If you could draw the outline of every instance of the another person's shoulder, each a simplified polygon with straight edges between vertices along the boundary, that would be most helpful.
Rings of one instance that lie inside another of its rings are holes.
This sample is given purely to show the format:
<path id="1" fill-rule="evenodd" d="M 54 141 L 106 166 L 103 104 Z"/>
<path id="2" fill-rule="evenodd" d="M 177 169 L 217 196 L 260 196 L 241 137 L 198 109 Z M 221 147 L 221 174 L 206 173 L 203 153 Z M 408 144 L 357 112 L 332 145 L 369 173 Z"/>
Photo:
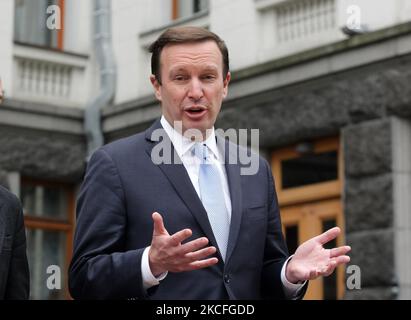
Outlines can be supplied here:
<path id="1" fill-rule="evenodd" d="M 2 186 L 0 184 L 0 207 L 5 207 L 9 210 L 4 210 L 7 212 L 13 212 L 17 210 L 21 207 L 20 202 L 16 195 L 15 195 Z"/>

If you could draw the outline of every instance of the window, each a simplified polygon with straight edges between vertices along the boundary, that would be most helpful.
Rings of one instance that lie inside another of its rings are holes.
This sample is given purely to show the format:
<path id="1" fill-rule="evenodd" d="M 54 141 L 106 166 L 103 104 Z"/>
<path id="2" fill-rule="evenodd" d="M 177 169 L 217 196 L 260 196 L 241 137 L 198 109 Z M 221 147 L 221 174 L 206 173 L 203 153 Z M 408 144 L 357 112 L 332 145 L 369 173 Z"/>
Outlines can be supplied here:
<path id="1" fill-rule="evenodd" d="M 35 180 L 26 178 L 22 179 L 21 190 L 21 196 L 25 218 L 25 225 L 27 229 L 27 248 L 31 277 L 31 286 L 30 299 L 36 299 L 49 300 L 69 298 L 67 287 L 67 278 L 68 264 L 71 259 L 74 216 L 74 195 L 73 188 L 69 185 Z M 61 290 L 50 290 L 47 286 L 47 280 L 53 273 L 47 273 L 47 268 L 53 265 L 60 266 L 61 282 Z"/>
<path id="2" fill-rule="evenodd" d="M 15 0 L 15 6 L 14 39 L 16 42 L 58 49 L 63 50 L 64 10 L 64 0 Z M 50 30 L 47 26 L 47 19 L 52 15 L 47 12 L 47 8 L 52 5 L 57 5 L 60 9 L 61 19 L 60 23 L 61 29 Z"/>
<path id="3" fill-rule="evenodd" d="M 333 138 L 312 142 L 304 142 L 296 144 L 295 146 L 275 151 L 272 158 L 272 164 L 273 174 L 275 178 L 277 192 L 282 205 L 287 205 L 296 203 L 322 199 L 340 195 L 341 191 L 342 163 L 338 140 Z"/>
<path id="4" fill-rule="evenodd" d="M 188 17 L 193 15 L 194 14 L 208 9 L 208 0 L 172 0 L 172 19 L 174 20 L 176 19 Z"/>
<path id="5" fill-rule="evenodd" d="M 298 224 L 289 224 L 285 226 L 285 232 L 284 234 L 289 253 L 294 254 L 299 245 L 298 228 Z"/>
<path id="6" fill-rule="evenodd" d="M 325 152 L 310 154 L 302 154 L 300 157 L 291 159 L 285 159 L 281 161 L 282 173 L 282 187 L 285 189 L 317 183 L 334 180 L 337 179 L 338 173 L 337 151 L 330 151 L 329 152 Z"/>
<path id="7" fill-rule="evenodd" d="M 343 230 L 343 217 L 341 199 L 342 177 L 342 158 L 337 137 L 313 142 L 303 142 L 290 147 L 275 151 L 272 156 L 272 168 L 276 184 L 284 234 L 289 253 L 293 254 L 299 245 L 303 242 L 335 226 L 339 226 Z M 340 266 L 331 276 L 317 279 L 310 282 L 305 299 L 318 299 L 333 300 L 342 298 L 344 293 L 344 267 Z M 340 246 L 344 244 L 343 234 L 336 239 L 326 244 L 326 248 Z"/>

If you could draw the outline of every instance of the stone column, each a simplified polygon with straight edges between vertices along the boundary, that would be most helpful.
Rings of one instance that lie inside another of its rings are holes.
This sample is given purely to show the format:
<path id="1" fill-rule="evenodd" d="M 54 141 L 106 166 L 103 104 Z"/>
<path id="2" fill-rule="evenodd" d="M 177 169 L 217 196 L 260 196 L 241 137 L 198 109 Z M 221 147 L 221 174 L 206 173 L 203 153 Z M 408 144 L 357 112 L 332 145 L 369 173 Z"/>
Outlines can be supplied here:
<path id="1" fill-rule="evenodd" d="M 394 204 L 394 241 L 395 263 L 395 272 L 398 284 L 398 299 L 411 299 L 411 121 L 398 118 L 392 118 L 391 126 L 392 124 L 393 174 Z"/>
<path id="2" fill-rule="evenodd" d="M 394 265 L 394 228 L 392 154 L 392 122 L 388 119 L 377 119 L 348 126 L 342 131 L 345 172 L 345 180 L 343 201 L 346 227 L 346 241 L 352 248 L 350 265 L 357 265 L 361 271 L 361 290 L 346 290 L 346 299 L 394 299 L 397 295 L 397 282 Z"/>
<path id="3" fill-rule="evenodd" d="M 361 271 L 361 290 L 346 290 L 346 299 L 411 299 L 411 122 L 397 117 L 392 117 L 360 123 L 346 127 L 343 131 L 343 138 L 345 173 L 344 200 L 347 244 L 352 245 L 351 264 L 359 266 Z"/>

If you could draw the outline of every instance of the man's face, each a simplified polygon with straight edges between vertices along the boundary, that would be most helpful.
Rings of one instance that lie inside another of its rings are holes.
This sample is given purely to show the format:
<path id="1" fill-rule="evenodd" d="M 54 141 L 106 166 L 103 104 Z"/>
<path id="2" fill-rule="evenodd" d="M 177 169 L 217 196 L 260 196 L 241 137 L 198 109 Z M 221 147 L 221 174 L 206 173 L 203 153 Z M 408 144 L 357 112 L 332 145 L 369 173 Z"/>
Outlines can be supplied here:
<path id="1" fill-rule="evenodd" d="M 223 63 L 222 55 L 217 45 L 214 41 L 205 41 L 196 43 L 176 44 L 168 45 L 163 48 L 160 58 L 161 82 L 161 86 L 152 74 L 150 78 L 154 88 L 157 99 L 161 102 L 162 112 L 167 121 L 173 126 L 175 121 L 182 121 L 182 128 L 184 133 L 188 129 L 194 128 L 200 130 L 205 138 L 205 131 L 213 127 L 219 112 L 221 108 L 222 100 L 226 97 L 228 84 L 230 80 L 230 73 L 223 79 Z"/>

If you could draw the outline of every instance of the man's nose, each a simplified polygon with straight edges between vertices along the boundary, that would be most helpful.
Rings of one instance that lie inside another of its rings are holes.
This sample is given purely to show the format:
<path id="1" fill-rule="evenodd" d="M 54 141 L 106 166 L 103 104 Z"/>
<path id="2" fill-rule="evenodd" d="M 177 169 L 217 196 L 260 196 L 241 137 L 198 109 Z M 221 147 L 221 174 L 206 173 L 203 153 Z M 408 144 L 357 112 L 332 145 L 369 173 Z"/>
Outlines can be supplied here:
<path id="1" fill-rule="evenodd" d="M 188 93 L 188 97 L 194 100 L 198 100 L 202 98 L 203 96 L 203 90 L 201 81 L 198 80 L 200 79 L 195 79 L 195 78 L 191 80 L 189 89 Z"/>

